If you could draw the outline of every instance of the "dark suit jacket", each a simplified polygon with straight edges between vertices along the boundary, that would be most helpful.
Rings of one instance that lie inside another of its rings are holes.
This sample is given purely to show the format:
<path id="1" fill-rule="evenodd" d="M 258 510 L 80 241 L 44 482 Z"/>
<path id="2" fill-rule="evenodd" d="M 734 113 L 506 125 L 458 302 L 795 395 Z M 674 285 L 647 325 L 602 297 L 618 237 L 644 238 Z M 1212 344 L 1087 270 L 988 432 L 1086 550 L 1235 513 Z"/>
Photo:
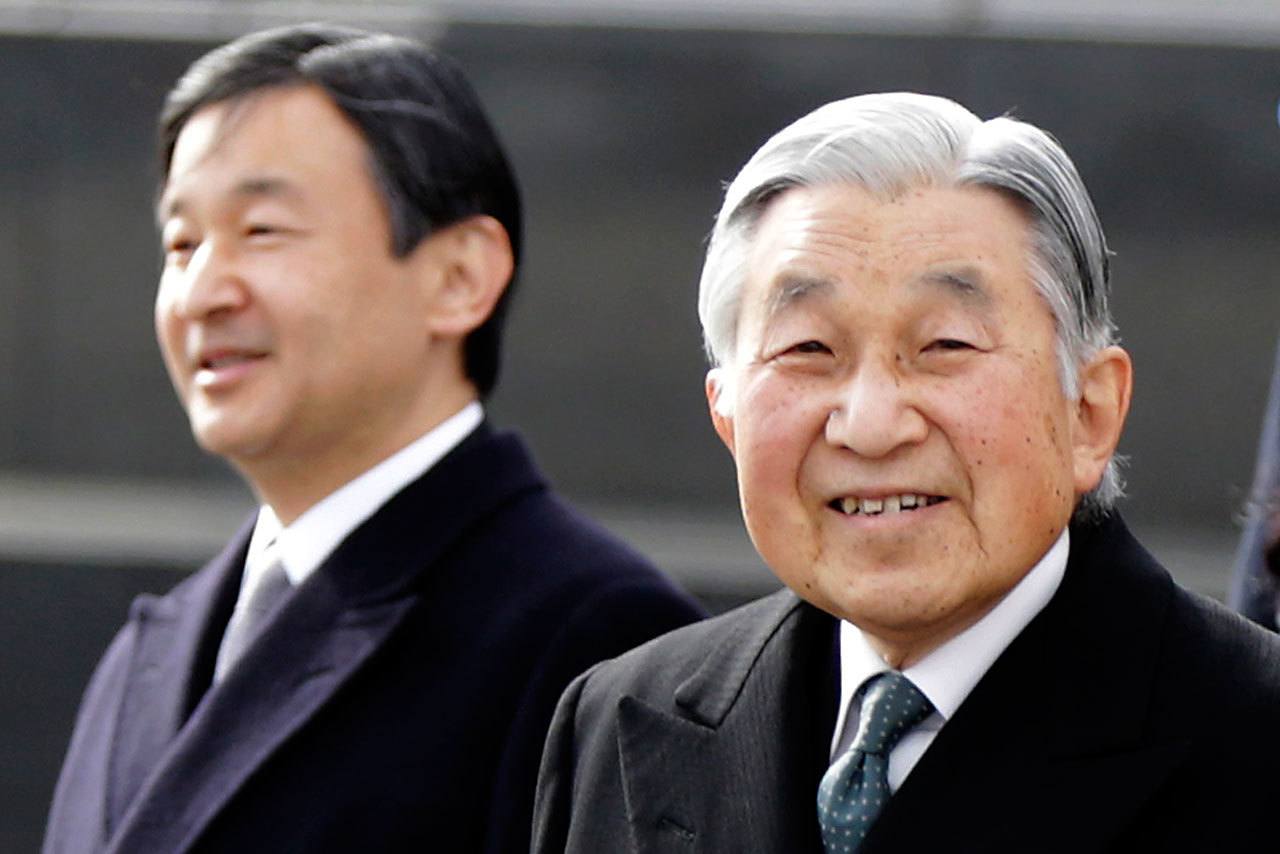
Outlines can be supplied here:
<path id="1" fill-rule="evenodd" d="M 1219 852 L 1274 848 L 1275 828 L 1271 789 L 1255 784 L 1280 768 L 1275 722 L 1280 713 L 1280 641 L 1214 602 L 1180 589 L 1114 518 L 1098 525 L 1073 527 L 1068 568 L 1058 593 L 1000 657 L 941 731 L 874 825 L 861 852 Z M 727 615 L 668 635 L 576 679 L 560 703 L 544 755 L 535 818 L 534 852 L 822 852 L 816 821 L 816 794 L 834 722 L 834 620 L 784 591 Z"/>
<path id="2" fill-rule="evenodd" d="M 527 850 L 533 790 L 542 741 L 557 698 L 571 679 L 589 665 L 699 616 L 697 607 L 636 554 L 574 513 L 552 495 L 518 439 L 482 427 L 351 534 L 290 599 L 224 682 L 209 689 L 215 653 L 236 595 L 250 529 L 247 525 L 219 557 L 163 598 L 141 597 L 100 664 L 85 696 L 49 818 L 45 852 L 352 852 L 515 852 Z"/>

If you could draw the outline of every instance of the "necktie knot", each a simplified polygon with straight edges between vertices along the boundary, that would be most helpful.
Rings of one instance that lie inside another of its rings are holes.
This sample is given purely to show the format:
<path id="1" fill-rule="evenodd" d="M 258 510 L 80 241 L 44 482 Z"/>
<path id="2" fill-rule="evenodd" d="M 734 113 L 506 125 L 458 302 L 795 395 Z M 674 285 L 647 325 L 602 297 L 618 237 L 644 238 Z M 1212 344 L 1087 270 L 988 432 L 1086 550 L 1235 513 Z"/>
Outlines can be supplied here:
<path id="1" fill-rule="evenodd" d="M 872 678 L 867 684 L 863 698 L 858 731 L 851 748 L 870 754 L 886 757 L 903 735 L 927 716 L 933 709 L 932 704 L 909 679 L 899 672 L 891 671 Z"/>

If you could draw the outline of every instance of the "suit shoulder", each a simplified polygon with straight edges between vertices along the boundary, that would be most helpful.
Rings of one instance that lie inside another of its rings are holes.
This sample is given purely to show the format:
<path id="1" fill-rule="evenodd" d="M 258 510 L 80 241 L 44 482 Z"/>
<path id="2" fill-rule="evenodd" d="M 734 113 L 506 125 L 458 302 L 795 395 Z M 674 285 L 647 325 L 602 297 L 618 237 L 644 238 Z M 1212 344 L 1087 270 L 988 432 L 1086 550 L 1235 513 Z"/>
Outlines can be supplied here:
<path id="1" fill-rule="evenodd" d="M 705 612 L 663 572 L 635 548 L 548 489 L 527 492 L 492 516 L 472 540 L 473 555 L 489 567 L 503 567 L 508 581 L 529 591 L 539 589 L 551 596 L 569 596 L 576 600 L 594 596 L 608 597 L 611 592 L 625 597 L 640 596 L 676 602 L 694 618 L 705 616 Z"/>
<path id="2" fill-rule="evenodd" d="M 1156 677 L 1157 705 L 1156 718 L 1174 726 L 1186 713 L 1227 714 L 1230 708 L 1258 707 L 1257 698 L 1280 699 L 1280 638 L 1260 628 L 1210 598 L 1180 587 L 1158 561 L 1134 538 L 1117 514 L 1087 525 L 1073 525 L 1068 572 L 1061 589 L 1072 619 L 1085 618 L 1100 652 L 1119 644 L 1133 652 L 1128 664 Z"/>
<path id="3" fill-rule="evenodd" d="M 634 548 L 549 488 L 527 493 L 507 508 L 499 522 L 520 539 L 536 539 L 544 547 L 536 554 L 549 562 L 570 555 L 593 555 L 596 559 L 595 563 L 615 563 L 647 568 L 653 565 Z"/>
<path id="4" fill-rule="evenodd" d="M 558 584 L 571 579 L 598 579 L 614 574 L 656 578 L 661 576 L 647 559 L 556 495 L 523 440 L 513 431 L 495 431 L 485 423 L 478 428 L 433 467 L 398 493 L 343 544 L 352 551 L 385 551 L 387 540 L 403 545 L 403 552 L 435 560 L 438 556 L 432 545 L 447 550 L 442 559 L 488 567 L 496 582 L 536 590 L 544 579 Z M 424 517 L 433 520 L 424 528 Z"/>
<path id="5" fill-rule="evenodd" d="M 710 657 L 727 653 L 749 657 L 756 656 L 780 626 L 804 607 L 800 600 L 788 590 L 782 590 L 720 615 L 671 631 L 611 660 L 603 662 L 583 676 L 582 702 L 610 701 L 623 695 L 632 695 L 659 704 L 668 703 L 681 685 L 693 676 Z"/>

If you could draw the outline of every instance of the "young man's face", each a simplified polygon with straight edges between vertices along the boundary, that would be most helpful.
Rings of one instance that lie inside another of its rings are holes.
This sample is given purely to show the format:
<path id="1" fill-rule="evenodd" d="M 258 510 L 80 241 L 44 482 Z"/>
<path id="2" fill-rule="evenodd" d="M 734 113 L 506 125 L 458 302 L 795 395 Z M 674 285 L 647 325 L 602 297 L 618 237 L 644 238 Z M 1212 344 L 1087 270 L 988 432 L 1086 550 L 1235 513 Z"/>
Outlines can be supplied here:
<path id="1" fill-rule="evenodd" d="M 303 86 L 262 90 L 247 97 L 205 107 L 194 114 L 177 138 L 159 211 L 165 258 L 155 306 L 156 331 L 164 359 L 199 445 L 251 473 L 259 464 L 297 465 L 296 476 L 303 480 L 335 460 L 379 459 L 414 436 L 400 436 L 428 388 L 424 378 L 428 345 L 425 297 L 409 275 L 415 268 L 392 255 L 387 210 L 370 174 L 368 149 L 357 131 L 319 88 Z"/>
<path id="2" fill-rule="evenodd" d="M 972 188 L 924 188 L 886 203 L 851 185 L 790 190 L 771 203 L 759 222 L 747 268 L 735 361 L 708 379 L 714 422 L 736 460 L 744 516 L 753 540 L 767 563 L 798 594 L 908 656 L 927 650 L 977 620 L 1027 573 L 1067 526 L 1077 497 L 1095 485 L 1101 470 L 1093 459 L 1078 465 L 1073 450 L 1074 408 L 1060 385 L 1053 316 L 1028 277 L 1029 231 L 1025 216 L 1013 203 L 992 191 Z M 732 415 L 714 413 L 714 402 L 725 380 L 734 386 Z"/>

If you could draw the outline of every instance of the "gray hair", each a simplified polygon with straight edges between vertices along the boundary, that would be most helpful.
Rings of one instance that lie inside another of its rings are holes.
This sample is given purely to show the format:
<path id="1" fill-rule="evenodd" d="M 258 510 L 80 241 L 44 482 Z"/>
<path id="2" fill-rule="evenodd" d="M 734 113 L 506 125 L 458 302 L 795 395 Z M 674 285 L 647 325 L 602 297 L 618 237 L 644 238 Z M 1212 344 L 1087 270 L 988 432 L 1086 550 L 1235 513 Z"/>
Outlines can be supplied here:
<path id="1" fill-rule="evenodd" d="M 755 228 L 770 202 L 790 188 L 850 183 L 887 200 L 917 186 L 970 186 L 991 188 L 1020 202 L 1029 215 L 1031 238 L 1029 274 L 1054 316 L 1060 380 L 1069 399 L 1077 398 L 1079 368 L 1102 348 L 1117 341 L 1108 305 L 1109 252 L 1094 206 L 1072 161 L 1051 135 L 1027 123 L 1004 117 L 983 121 L 960 105 L 944 98 L 909 93 L 889 93 L 851 97 L 822 106 L 778 132 L 756 152 L 729 186 L 710 239 L 700 283 L 698 307 L 708 357 L 715 367 L 733 362 L 747 260 Z M 1080 501 L 1077 516 L 1106 512 L 1123 492 L 1118 458 L 1112 457 L 1098 486 Z M 725 414 L 731 413 L 736 395 L 731 374 L 716 405 Z"/>

